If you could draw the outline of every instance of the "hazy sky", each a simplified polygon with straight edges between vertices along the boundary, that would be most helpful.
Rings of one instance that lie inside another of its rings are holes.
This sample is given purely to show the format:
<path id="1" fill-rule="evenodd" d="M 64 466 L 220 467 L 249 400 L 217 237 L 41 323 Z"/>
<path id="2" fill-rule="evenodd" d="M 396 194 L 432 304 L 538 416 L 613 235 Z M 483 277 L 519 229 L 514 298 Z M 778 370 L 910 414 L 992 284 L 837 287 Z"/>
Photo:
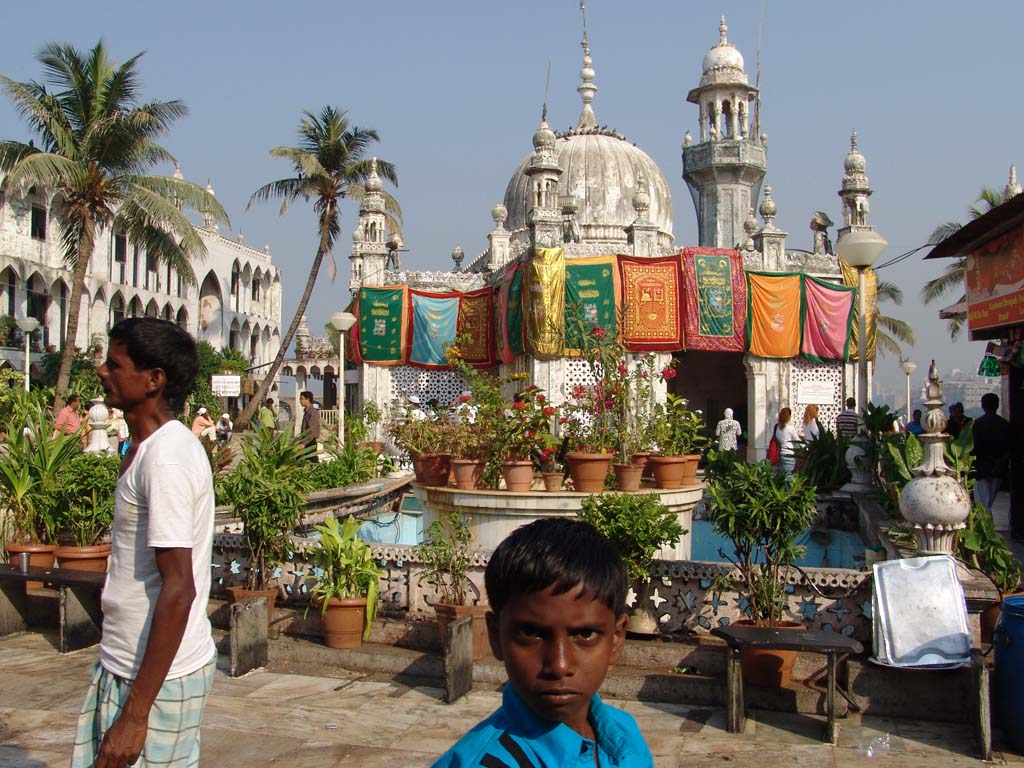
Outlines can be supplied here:
<path id="1" fill-rule="evenodd" d="M 0 31 L 0 72 L 19 81 L 42 76 L 34 55 L 46 41 L 63 41 L 87 49 L 103 36 L 119 61 L 140 51 L 145 97 L 184 100 L 192 112 L 164 141 L 187 177 L 204 185 L 209 177 L 237 232 L 257 248 L 268 242 L 285 278 L 284 323 L 289 322 L 317 244 L 313 211 L 300 203 L 280 219 L 274 204 L 243 211 L 250 193 L 265 182 L 291 174 L 287 163 L 268 158 L 269 147 L 293 143 L 301 110 L 333 104 L 348 110 L 356 125 L 378 129 L 382 140 L 375 152 L 398 166 L 406 245 L 402 264 L 414 269 L 449 269 L 451 248 L 460 243 L 469 262 L 485 249 L 492 205 L 502 200 L 510 174 L 532 146 L 550 60 L 549 122 L 555 130 L 574 126 L 579 113 L 580 15 L 577 0 L 460 0 L 310 3 L 250 2 L 85 3 L 54 0 L 42 8 L 29 3 L 7 3 Z M 807 2 L 796 0 L 588 1 L 587 21 L 598 90 L 594 103 L 598 122 L 617 129 L 655 158 L 672 190 L 677 245 L 696 244 L 694 210 L 681 173 L 680 146 L 686 129 L 697 135 L 697 108 L 684 100 L 700 78 L 702 57 L 718 39 L 718 16 L 727 15 L 729 38 L 742 52 L 753 83 L 761 28 L 762 129 L 768 134 L 768 175 L 778 207 L 777 225 L 789 232 L 790 248 L 810 248 L 810 214 L 821 209 L 840 223 L 839 188 L 851 129 L 857 129 L 872 189 L 871 221 L 890 243 L 880 262 L 921 245 L 938 222 L 963 219 L 983 184 L 1003 189 L 1010 164 L 1024 159 L 1019 140 L 1024 112 L 1013 67 L 1024 22 L 1024 4 L 1011 0 L 972 4 L 957 2 Z M 942 264 L 920 260 L 923 253 L 879 273 L 905 290 L 905 306 L 885 308 L 917 329 L 915 386 L 933 356 L 943 368 L 976 368 L 984 345 L 950 342 L 935 306 L 921 306 L 919 288 Z M 357 212 L 345 208 L 335 284 L 322 271 L 308 314 L 316 330 L 347 301 L 349 238 Z M 0 103 L 0 137 L 28 138 L 8 101 Z M 879 360 L 878 383 L 903 388 L 896 359 Z"/>

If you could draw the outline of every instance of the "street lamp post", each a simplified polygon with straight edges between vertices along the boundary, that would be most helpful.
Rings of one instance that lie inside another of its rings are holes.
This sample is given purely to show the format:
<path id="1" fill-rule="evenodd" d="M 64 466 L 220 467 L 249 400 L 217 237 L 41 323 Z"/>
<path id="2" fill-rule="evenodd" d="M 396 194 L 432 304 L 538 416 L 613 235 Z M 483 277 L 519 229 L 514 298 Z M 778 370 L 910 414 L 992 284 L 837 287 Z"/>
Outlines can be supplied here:
<path id="1" fill-rule="evenodd" d="M 870 400 L 867 352 L 866 270 L 870 268 L 887 245 L 887 241 L 876 232 L 873 227 L 865 225 L 857 225 L 841 230 L 835 249 L 840 258 L 858 271 L 859 332 L 858 337 L 858 383 L 860 406 L 865 409 Z"/>
<path id="2" fill-rule="evenodd" d="M 345 376 L 344 365 L 345 355 L 344 351 L 345 335 L 356 322 L 356 317 L 348 312 L 337 312 L 332 314 L 330 321 L 331 325 L 339 332 L 339 361 L 338 400 L 338 434 L 339 442 L 344 446 Z"/>
<path id="3" fill-rule="evenodd" d="M 908 359 L 900 361 L 900 369 L 906 374 L 906 406 L 907 424 L 911 424 L 911 397 L 910 399 L 911 387 L 910 378 L 912 374 L 916 369 L 917 365 Z"/>
<path id="4" fill-rule="evenodd" d="M 28 393 L 30 386 L 30 339 L 31 335 L 40 325 L 39 321 L 35 318 L 30 316 L 16 320 L 16 324 L 23 333 L 25 342 L 24 373 L 24 390 Z"/>

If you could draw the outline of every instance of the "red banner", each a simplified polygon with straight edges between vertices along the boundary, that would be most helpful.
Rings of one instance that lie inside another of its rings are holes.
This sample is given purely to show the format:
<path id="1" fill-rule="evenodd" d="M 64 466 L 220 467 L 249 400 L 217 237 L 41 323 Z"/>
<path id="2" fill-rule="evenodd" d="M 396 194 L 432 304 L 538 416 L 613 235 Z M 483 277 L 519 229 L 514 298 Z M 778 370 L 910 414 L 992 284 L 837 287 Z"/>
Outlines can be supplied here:
<path id="1" fill-rule="evenodd" d="M 634 351 L 673 351 L 683 347 L 683 328 L 681 295 L 683 282 L 679 254 L 667 257 L 653 258 L 618 257 L 621 296 L 619 304 L 623 312 L 622 338 L 627 349 Z"/>
<path id="2" fill-rule="evenodd" d="M 968 325 L 971 332 L 975 331 L 1012 325 L 1024 322 L 1024 227 L 1019 227 L 1014 231 L 995 239 L 967 256 L 965 267 L 965 281 L 968 309 Z"/>
<path id="3" fill-rule="evenodd" d="M 458 336 L 464 337 L 460 347 L 462 359 L 475 368 L 490 368 L 496 364 L 495 353 L 495 337 L 494 289 L 489 287 L 462 294 L 458 317 Z"/>
<path id="4" fill-rule="evenodd" d="M 687 349 L 706 351 L 725 351 L 742 352 L 746 350 L 747 289 L 741 254 L 737 250 L 701 247 L 693 247 L 682 250 L 682 262 L 684 274 L 685 320 L 685 345 Z"/>

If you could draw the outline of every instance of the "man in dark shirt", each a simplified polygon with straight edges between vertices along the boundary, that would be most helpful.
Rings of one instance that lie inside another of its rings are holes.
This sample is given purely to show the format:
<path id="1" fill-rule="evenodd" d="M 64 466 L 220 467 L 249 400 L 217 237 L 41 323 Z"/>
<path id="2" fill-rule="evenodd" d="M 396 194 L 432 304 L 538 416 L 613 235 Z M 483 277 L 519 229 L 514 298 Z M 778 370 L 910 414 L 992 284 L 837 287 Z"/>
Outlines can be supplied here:
<path id="1" fill-rule="evenodd" d="M 971 427 L 974 443 L 975 498 L 991 515 L 991 509 L 999 489 L 1002 478 L 1006 475 L 1009 461 L 1011 432 L 1008 422 L 997 414 L 999 403 L 999 396 L 993 393 L 987 393 L 980 399 L 984 415 L 973 421 Z"/>
<path id="2" fill-rule="evenodd" d="M 835 424 L 837 435 L 844 437 L 851 438 L 856 437 L 861 426 L 861 421 L 856 409 L 856 402 L 855 398 L 851 397 L 846 400 L 846 408 L 837 416 Z"/>
<path id="3" fill-rule="evenodd" d="M 962 402 L 956 402 L 949 406 L 949 418 L 946 431 L 955 441 L 958 438 L 963 430 L 970 425 L 971 420 L 966 417 Z"/>
<path id="4" fill-rule="evenodd" d="M 319 411 L 314 406 L 314 399 L 312 391 L 302 391 L 300 395 L 300 403 L 304 410 L 301 425 L 301 430 L 304 435 L 303 445 L 314 448 L 309 459 L 313 462 L 318 462 L 317 445 L 321 432 L 321 423 Z"/>

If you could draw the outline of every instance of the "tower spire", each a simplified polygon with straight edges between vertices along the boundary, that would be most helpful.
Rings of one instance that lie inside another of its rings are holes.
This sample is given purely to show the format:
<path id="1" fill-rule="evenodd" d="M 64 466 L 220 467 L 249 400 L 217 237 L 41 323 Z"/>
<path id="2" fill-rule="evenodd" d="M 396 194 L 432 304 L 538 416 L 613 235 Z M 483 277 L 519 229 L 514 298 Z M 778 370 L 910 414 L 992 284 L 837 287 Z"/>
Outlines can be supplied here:
<path id="1" fill-rule="evenodd" d="M 593 128 L 597 125 L 592 103 L 597 87 L 593 82 L 595 72 L 593 68 L 586 27 L 585 2 L 580 0 L 580 8 L 582 17 L 583 35 L 581 44 L 584 53 L 583 66 L 580 71 L 581 82 L 577 89 L 581 96 L 583 103 L 583 107 L 577 125 L 577 130 Z"/>

